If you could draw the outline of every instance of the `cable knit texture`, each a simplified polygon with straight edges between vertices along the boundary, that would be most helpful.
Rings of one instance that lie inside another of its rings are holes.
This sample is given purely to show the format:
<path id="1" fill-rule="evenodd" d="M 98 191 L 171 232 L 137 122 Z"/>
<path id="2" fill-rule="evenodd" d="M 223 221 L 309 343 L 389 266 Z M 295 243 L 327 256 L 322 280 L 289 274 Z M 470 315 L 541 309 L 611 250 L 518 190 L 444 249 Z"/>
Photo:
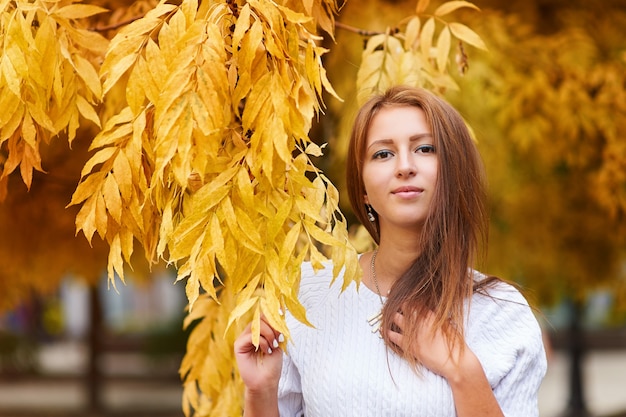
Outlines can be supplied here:
<path id="1" fill-rule="evenodd" d="M 309 263 L 304 263 L 302 270 L 302 277 L 299 297 L 307 311 L 307 317 L 316 328 L 305 326 L 288 314 L 287 318 L 292 337 L 284 363 L 279 389 L 280 417 L 456 417 L 451 389 L 444 379 L 426 369 L 419 376 L 411 368 L 408 363 L 386 348 L 382 340 L 373 332 L 366 320 L 381 310 L 379 297 L 362 284 L 359 288 L 353 283 L 341 293 L 341 277 L 331 286 L 332 270 L 331 265 L 315 274 Z M 546 358 L 539 325 L 524 297 L 512 286 L 502 283 L 489 290 L 490 297 L 478 294 L 473 296 L 465 330 L 466 343 L 479 359 L 502 410 L 507 417 L 538 417 L 537 391 L 546 371 Z"/>

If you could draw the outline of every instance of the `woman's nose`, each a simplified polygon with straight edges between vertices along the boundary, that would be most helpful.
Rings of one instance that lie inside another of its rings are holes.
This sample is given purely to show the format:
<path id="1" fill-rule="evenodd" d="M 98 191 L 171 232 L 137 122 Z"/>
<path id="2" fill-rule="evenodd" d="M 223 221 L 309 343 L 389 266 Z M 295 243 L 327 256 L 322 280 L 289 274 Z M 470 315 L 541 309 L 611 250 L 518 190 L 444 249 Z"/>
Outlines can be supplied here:
<path id="1" fill-rule="evenodd" d="M 396 175 L 399 177 L 407 177 L 415 175 L 417 170 L 416 164 L 412 154 L 402 152 L 398 157 L 397 160 Z"/>

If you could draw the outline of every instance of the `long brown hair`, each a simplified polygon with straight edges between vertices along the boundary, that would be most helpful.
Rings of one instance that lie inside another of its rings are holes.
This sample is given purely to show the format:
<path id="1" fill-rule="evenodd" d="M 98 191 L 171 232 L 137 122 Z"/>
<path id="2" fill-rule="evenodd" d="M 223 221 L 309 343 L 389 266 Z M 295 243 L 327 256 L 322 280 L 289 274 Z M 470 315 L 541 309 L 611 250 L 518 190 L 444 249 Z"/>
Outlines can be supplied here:
<path id="1" fill-rule="evenodd" d="M 416 367 L 421 365 L 412 355 L 403 353 L 400 348 L 389 342 L 385 330 L 393 327 L 393 317 L 398 310 L 406 316 L 415 314 L 416 320 L 408 320 L 403 333 L 409 344 L 417 343 L 417 323 L 431 311 L 435 316 L 434 330 L 442 329 L 452 347 L 458 342 L 464 347 L 464 327 L 466 303 L 481 284 L 475 285 L 472 267 L 480 251 L 486 247 L 488 223 L 485 205 L 486 191 L 484 171 L 479 153 L 464 120 L 451 105 L 427 90 L 412 87 L 396 86 L 382 94 L 373 97 L 360 108 L 354 123 L 347 157 L 347 185 L 350 202 L 356 215 L 378 245 L 380 237 L 378 219 L 373 222 L 368 220 L 364 199 L 365 192 L 362 171 L 368 132 L 373 118 L 382 108 L 397 107 L 418 107 L 424 112 L 432 133 L 435 152 L 439 165 L 435 192 L 420 240 L 420 254 L 393 286 L 383 309 L 382 334 L 390 348 L 403 356 Z"/>

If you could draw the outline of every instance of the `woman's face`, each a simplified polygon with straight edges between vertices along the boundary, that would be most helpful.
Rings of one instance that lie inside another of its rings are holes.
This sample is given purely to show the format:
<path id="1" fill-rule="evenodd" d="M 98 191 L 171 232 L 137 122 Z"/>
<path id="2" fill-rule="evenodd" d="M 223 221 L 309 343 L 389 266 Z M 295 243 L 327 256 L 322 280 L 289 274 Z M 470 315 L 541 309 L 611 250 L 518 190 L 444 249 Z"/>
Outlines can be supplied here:
<path id="1" fill-rule="evenodd" d="M 383 108 L 373 117 L 367 136 L 363 167 L 363 179 L 365 190 L 365 203 L 370 204 L 378 214 L 380 231 L 397 228 L 420 230 L 428 214 L 435 190 L 438 171 L 438 162 L 430 127 L 427 122 L 423 111 L 417 107 L 404 106 Z"/>

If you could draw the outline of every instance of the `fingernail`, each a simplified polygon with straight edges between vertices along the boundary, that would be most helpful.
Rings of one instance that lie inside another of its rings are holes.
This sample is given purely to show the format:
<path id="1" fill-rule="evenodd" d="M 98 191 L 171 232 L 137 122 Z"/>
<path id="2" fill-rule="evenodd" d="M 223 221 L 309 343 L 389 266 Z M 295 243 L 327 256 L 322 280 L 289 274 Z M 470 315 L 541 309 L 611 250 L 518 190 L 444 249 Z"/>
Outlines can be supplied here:
<path id="1" fill-rule="evenodd" d="M 283 334 L 281 334 L 283 333 L 279 334 L 278 338 L 278 342 L 282 343 L 283 342 L 285 341 L 285 338 Z"/>
<path id="2" fill-rule="evenodd" d="M 279 346 L 279 343 L 275 338 L 273 342 L 273 347 L 276 348 L 280 347 Z"/>
<path id="3" fill-rule="evenodd" d="M 267 350 L 268 354 L 272 354 L 272 349 L 270 348 L 268 348 L 268 352 Z"/>

